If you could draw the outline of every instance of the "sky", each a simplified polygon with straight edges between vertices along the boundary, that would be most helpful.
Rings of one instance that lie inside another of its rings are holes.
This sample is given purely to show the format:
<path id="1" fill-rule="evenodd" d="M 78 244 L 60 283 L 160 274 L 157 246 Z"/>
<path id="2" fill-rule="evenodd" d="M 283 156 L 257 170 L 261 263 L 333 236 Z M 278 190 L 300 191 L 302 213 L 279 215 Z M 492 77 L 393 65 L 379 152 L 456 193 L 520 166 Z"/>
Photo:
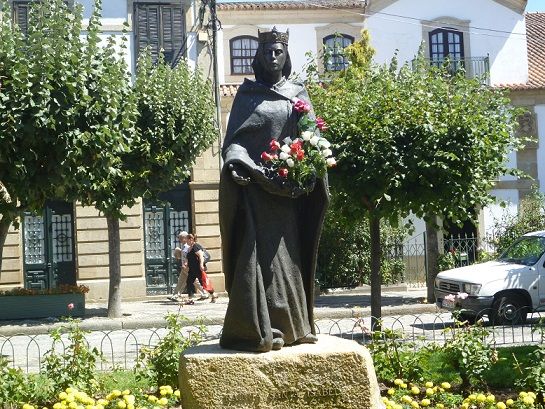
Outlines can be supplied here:
<path id="1" fill-rule="evenodd" d="M 528 12 L 533 12 L 537 11 L 541 12 L 545 12 L 545 0 L 528 0 L 528 4 L 526 8 L 527 13 Z"/>

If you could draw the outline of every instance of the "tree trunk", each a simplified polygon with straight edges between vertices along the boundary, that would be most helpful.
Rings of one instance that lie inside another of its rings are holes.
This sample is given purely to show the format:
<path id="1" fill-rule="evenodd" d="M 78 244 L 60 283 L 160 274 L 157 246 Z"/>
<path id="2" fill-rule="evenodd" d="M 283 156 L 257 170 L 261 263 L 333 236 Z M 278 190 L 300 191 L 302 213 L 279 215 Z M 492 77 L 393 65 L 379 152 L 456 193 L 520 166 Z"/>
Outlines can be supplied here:
<path id="1" fill-rule="evenodd" d="M 370 215 L 370 230 L 371 252 L 371 314 L 372 318 L 371 323 L 371 328 L 374 330 L 380 330 L 381 308 L 381 277 L 380 272 L 381 254 L 380 231 L 380 218 L 376 217 L 372 212 Z"/>
<path id="2" fill-rule="evenodd" d="M 109 280 L 108 317 L 111 318 L 117 318 L 121 317 L 121 296 L 120 287 L 121 283 L 120 250 L 120 242 L 119 219 L 111 216 L 107 216 L 109 256 Z"/>
<path id="3" fill-rule="evenodd" d="M 439 272 L 438 269 L 438 262 L 439 252 L 437 228 L 433 223 L 426 222 L 426 248 L 425 250 L 427 255 L 426 259 L 427 265 L 427 275 L 426 279 L 427 291 L 427 299 L 428 303 L 435 303 L 434 286 L 435 278 Z"/>
<path id="4" fill-rule="evenodd" d="M 4 216 L 0 220 L 0 273 L 2 270 L 3 250 L 6 239 L 11 221 Z"/>

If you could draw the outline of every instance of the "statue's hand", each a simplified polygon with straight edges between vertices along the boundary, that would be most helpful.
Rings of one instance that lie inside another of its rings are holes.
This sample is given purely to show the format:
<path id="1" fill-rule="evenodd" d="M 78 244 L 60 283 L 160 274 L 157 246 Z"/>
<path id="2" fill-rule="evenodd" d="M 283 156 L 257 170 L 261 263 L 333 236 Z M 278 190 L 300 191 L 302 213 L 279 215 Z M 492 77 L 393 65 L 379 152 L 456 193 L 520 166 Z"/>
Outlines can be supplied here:
<path id="1" fill-rule="evenodd" d="M 231 172 L 232 177 L 235 182 L 240 185 L 244 186 L 249 184 L 250 182 L 250 175 L 247 169 L 244 167 L 237 164 L 229 164 L 229 169 Z"/>

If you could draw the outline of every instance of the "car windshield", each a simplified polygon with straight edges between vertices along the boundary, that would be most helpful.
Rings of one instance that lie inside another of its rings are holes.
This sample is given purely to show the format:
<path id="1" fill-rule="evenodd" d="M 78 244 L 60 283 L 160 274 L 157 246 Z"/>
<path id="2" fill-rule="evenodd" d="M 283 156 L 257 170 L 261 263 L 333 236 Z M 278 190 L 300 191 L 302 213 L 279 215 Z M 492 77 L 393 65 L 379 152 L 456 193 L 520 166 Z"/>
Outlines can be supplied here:
<path id="1" fill-rule="evenodd" d="M 526 265 L 533 265 L 538 261 L 545 251 L 545 237 L 531 236 L 522 237 L 505 250 L 505 251 L 499 258 L 500 261 Z"/>

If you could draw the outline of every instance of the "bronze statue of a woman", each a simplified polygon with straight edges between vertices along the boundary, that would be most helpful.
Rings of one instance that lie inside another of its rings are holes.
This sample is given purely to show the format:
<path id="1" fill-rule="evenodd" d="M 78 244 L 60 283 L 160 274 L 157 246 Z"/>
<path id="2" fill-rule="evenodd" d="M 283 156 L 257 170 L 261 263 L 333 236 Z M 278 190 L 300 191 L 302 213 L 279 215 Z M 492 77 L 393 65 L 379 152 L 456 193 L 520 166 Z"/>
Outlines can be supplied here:
<path id="1" fill-rule="evenodd" d="M 327 181 L 320 177 L 311 189 L 301 190 L 265 172 L 260 155 L 268 149 L 271 139 L 282 141 L 285 137 L 299 137 L 298 122 L 301 114 L 292 108 L 296 98 L 310 101 L 303 84 L 288 79 L 291 71 L 291 63 L 287 48 L 288 34 L 274 29 L 269 32 L 259 32 L 258 37 L 259 46 L 252 65 L 256 81 L 246 79 L 235 97 L 223 147 L 224 166 L 221 175 L 219 205 L 223 266 L 229 299 L 220 345 L 224 348 L 246 351 L 264 352 L 298 343 L 311 343 L 317 340 L 313 323 L 314 281 L 318 243 L 328 199 Z"/>

